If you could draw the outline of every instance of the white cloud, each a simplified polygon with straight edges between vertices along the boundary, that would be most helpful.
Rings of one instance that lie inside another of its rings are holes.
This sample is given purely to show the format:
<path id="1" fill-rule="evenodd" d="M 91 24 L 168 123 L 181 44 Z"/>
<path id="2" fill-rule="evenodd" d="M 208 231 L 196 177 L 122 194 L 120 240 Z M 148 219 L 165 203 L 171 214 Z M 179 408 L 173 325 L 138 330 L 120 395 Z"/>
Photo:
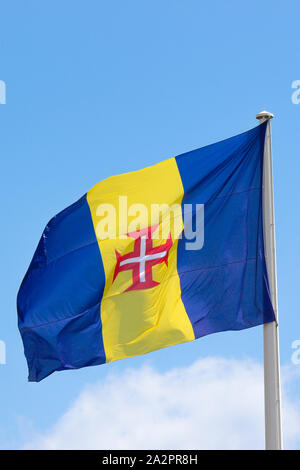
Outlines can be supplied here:
<path id="1" fill-rule="evenodd" d="M 206 358 L 198 361 L 189 367 L 177 368 L 165 373 L 161 373 L 149 367 L 144 367 L 138 370 L 128 369 L 118 376 L 108 376 L 105 381 L 87 387 L 64 415 L 59 419 L 54 428 L 24 447 L 32 449 L 258 449 L 264 447 L 263 372 L 261 365 L 249 360 L 238 361 L 219 358 Z M 300 444 L 300 415 L 298 406 L 285 396 L 284 403 L 284 416 L 285 446 L 294 447 Z"/>

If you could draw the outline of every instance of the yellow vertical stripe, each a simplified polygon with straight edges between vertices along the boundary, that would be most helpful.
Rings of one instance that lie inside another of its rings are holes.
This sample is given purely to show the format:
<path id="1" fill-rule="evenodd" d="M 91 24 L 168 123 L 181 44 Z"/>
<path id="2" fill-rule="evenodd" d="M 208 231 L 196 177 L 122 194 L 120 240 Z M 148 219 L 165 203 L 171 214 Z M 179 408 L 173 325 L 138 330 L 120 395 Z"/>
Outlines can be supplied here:
<path id="1" fill-rule="evenodd" d="M 148 289 L 125 291 L 132 283 L 132 269 L 121 272 L 113 279 L 116 263 L 116 249 L 122 256 L 133 251 L 135 240 L 125 235 L 124 228 L 125 205 L 120 204 L 119 196 L 126 196 L 128 208 L 133 204 L 142 204 L 147 208 L 148 220 L 144 213 L 140 214 L 141 229 L 150 225 L 151 204 L 181 204 L 184 191 L 175 159 L 169 160 L 136 172 L 111 177 L 99 183 L 88 192 L 87 198 L 91 211 L 94 226 L 97 237 L 105 271 L 106 281 L 101 307 L 101 316 L 103 332 L 103 339 L 107 362 L 123 358 L 139 355 L 161 348 L 195 339 L 193 329 L 188 317 L 181 299 L 180 281 L 177 271 L 177 241 L 175 231 L 180 232 L 183 226 L 181 212 L 176 216 L 180 218 L 179 225 L 174 226 L 175 215 L 172 211 L 170 229 L 173 242 L 168 258 L 168 266 L 164 263 L 158 264 L 152 268 L 153 280 L 159 284 Z M 121 226 L 122 239 L 104 239 L 99 230 L 104 213 L 98 208 L 104 204 L 111 204 L 116 210 L 117 229 Z M 153 246 L 163 245 L 167 239 L 153 239 Z"/>

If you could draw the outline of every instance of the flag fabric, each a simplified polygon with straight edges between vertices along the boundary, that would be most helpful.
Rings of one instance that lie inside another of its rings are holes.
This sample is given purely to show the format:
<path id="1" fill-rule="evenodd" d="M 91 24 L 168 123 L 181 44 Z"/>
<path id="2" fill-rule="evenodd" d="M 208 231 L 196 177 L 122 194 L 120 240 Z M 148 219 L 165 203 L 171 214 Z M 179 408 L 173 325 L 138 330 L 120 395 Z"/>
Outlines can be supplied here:
<path id="1" fill-rule="evenodd" d="M 165 347 L 193 340 L 212 333 L 229 330 L 240 330 L 276 320 L 270 298 L 264 251 L 262 207 L 262 177 L 266 122 L 251 130 L 223 141 L 190 152 L 138 171 L 111 177 L 97 184 L 80 199 L 50 220 L 44 231 L 19 291 L 17 302 L 19 325 L 29 369 L 29 381 L 39 381 L 55 371 L 100 364 L 147 353 Z M 161 209 L 153 222 L 148 218 L 154 207 Z M 163 223 L 168 216 L 168 225 L 163 234 Z"/>

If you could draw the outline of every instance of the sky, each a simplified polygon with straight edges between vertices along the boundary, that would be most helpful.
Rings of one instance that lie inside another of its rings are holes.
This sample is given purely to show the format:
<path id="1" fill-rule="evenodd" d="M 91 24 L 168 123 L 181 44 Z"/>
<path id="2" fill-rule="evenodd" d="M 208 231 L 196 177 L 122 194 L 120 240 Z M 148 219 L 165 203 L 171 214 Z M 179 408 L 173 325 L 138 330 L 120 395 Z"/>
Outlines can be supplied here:
<path id="1" fill-rule="evenodd" d="M 111 175 L 136 170 L 182 153 L 240 133 L 257 125 L 256 114 L 265 108 L 275 114 L 272 125 L 278 279 L 278 290 L 283 399 L 284 443 L 286 448 L 300 448 L 300 355 L 291 345 L 300 338 L 299 293 L 299 190 L 300 154 L 299 143 L 300 105 L 294 95 L 293 82 L 300 80 L 299 59 L 299 23 L 300 5 L 297 0 L 281 2 L 252 0 L 247 6 L 239 0 L 184 1 L 132 0 L 70 0 L 43 2 L 36 0 L 13 0 L 1 3 L 0 60 L 0 153 L 2 172 L 1 196 L 0 273 L 2 306 L 0 318 L 0 339 L 6 346 L 6 364 L 0 364 L 0 449 L 29 448 L 263 448 L 263 348 L 262 327 L 236 332 L 220 333 L 146 355 L 101 366 L 56 373 L 39 383 L 28 383 L 23 347 L 17 327 L 16 295 L 42 232 L 49 219 L 76 200 L 99 181 Z M 7 88 L 3 101 L 3 82 Z"/>

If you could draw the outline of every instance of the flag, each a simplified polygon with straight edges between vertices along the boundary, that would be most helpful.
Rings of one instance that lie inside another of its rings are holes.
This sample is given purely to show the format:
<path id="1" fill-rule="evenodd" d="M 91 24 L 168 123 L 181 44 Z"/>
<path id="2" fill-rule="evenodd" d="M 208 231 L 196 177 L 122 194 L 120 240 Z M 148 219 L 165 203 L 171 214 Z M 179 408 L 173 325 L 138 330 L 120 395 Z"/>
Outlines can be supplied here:
<path id="1" fill-rule="evenodd" d="M 18 293 L 17 303 L 19 326 L 29 370 L 29 381 L 39 381 L 55 371 L 96 365 L 143 354 L 165 347 L 193 340 L 212 333 L 229 330 L 240 330 L 276 320 L 270 298 L 264 251 L 262 207 L 262 183 L 263 159 L 266 122 L 251 130 L 217 143 L 187 153 L 138 171 L 110 177 L 97 184 L 76 202 L 51 219 L 44 231 Z"/>

